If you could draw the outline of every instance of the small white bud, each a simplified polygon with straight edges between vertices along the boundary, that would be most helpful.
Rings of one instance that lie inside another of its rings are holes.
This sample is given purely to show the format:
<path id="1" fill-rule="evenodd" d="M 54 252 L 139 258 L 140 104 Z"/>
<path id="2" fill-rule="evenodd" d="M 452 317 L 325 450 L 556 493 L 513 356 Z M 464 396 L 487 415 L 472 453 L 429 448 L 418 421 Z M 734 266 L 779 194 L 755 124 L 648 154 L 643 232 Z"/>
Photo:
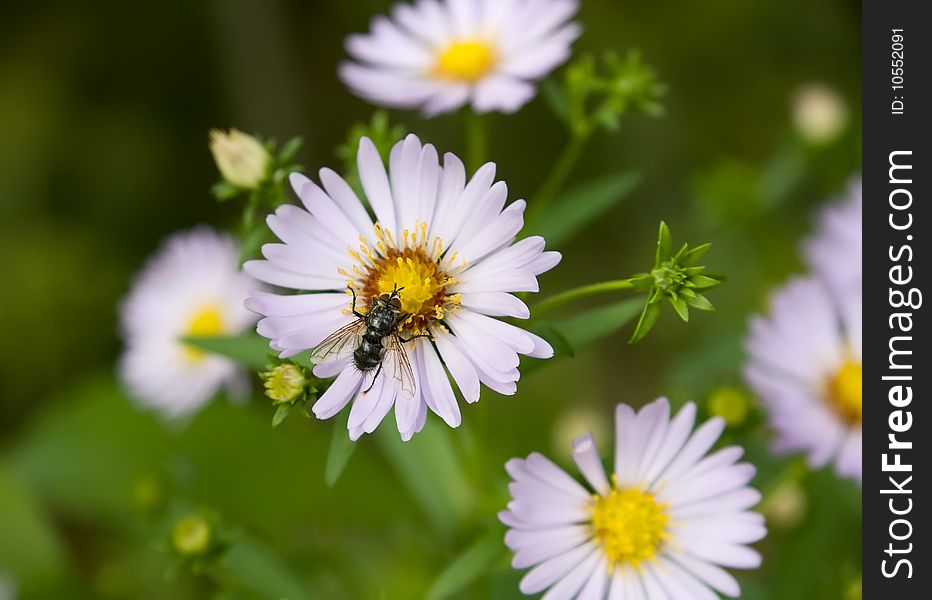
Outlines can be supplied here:
<path id="1" fill-rule="evenodd" d="M 272 157 L 266 149 L 257 139 L 234 128 L 227 133 L 215 129 L 210 131 L 210 148 L 221 175 L 229 182 L 237 186 L 248 189 L 256 189 L 266 177 Z"/>

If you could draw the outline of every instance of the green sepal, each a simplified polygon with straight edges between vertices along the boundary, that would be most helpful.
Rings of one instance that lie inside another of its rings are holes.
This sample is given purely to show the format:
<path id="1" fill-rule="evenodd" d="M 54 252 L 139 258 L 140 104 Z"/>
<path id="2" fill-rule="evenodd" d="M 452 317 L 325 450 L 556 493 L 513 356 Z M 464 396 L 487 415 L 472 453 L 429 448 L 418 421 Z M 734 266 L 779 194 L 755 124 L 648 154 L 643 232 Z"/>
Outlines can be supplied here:
<path id="1" fill-rule="evenodd" d="M 639 318 L 635 329 L 629 341 L 632 344 L 636 343 L 643 339 L 653 327 L 659 317 L 661 310 L 661 306 L 659 302 L 649 301 L 644 306 L 644 308 Z"/>
<path id="2" fill-rule="evenodd" d="M 688 306 L 686 300 L 678 295 L 672 295 L 670 299 L 671 304 L 677 313 L 684 322 L 688 322 L 689 318 Z"/>

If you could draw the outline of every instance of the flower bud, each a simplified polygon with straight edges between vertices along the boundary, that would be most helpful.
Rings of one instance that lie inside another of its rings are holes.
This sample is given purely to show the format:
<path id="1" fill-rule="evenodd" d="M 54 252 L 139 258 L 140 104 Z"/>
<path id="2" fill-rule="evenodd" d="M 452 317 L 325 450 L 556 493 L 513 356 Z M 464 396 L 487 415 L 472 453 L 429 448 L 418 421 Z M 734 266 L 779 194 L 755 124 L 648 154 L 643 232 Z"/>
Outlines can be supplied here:
<path id="1" fill-rule="evenodd" d="M 264 146 L 256 138 L 232 128 L 228 133 L 216 129 L 210 131 L 210 148 L 218 168 L 223 178 L 233 185 L 248 189 L 256 189 L 267 176 L 272 157 Z"/>
<path id="2" fill-rule="evenodd" d="M 304 392 L 307 382 L 303 370 L 292 364 L 285 363 L 274 367 L 260 374 L 260 376 L 264 381 L 265 395 L 273 400 L 273 405 L 292 403 L 298 399 Z"/>
<path id="3" fill-rule="evenodd" d="M 797 525 L 805 515 L 808 503 L 805 491 L 799 483 L 794 480 L 787 480 L 778 484 L 765 498 L 759 509 L 771 523 L 780 527 L 787 528 Z"/>
<path id="4" fill-rule="evenodd" d="M 191 515 L 175 520 L 170 534 L 172 547 L 177 554 L 184 557 L 193 557 L 205 554 L 210 547 L 212 534 L 212 528 L 206 518 L 200 515 Z"/>
<path id="5" fill-rule="evenodd" d="M 570 459 L 572 455 L 573 441 L 580 436 L 591 432 L 595 440 L 606 440 L 611 438 L 611 420 L 606 418 L 602 411 L 598 411 L 589 406 L 574 406 L 561 413 L 553 424 L 552 441 L 555 450 Z"/>
<path id="6" fill-rule="evenodd" d="M 744 423 L 750 411 L 750 400 L 747 394 L 743 389 L 733 386 L 723 386 L 714 391 L 709 398 L 708 407 L 711 414 L 723 418 L 730 427 L 737 427 Z"/>
<path id="7" fill-rule="evenodd" d="M 844 130 L 848 121 L 848 110 L 842 98 L 829 86 L 822 84 L 810 84 L 797 89 L 793 99 L 793 119 L 798 132 L 806 142 L 816 145 L 828 143 L 837 138 Z"/>

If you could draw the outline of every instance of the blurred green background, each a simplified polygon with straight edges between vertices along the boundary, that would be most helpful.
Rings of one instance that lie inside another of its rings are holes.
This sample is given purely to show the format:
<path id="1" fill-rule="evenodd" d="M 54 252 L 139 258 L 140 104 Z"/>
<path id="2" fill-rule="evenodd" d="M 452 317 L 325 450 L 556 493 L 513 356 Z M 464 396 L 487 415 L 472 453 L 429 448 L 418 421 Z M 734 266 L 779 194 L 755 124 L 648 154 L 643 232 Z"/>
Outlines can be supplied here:
<path id="1" fill-rule="evenodd" d="M 502 398 L 485 389 L 480 404 L 464 408 L 464 427 L 452 432 L 434 418 L 410 445 L 402 447 L 388 419 L 381 434 L 363 439 L 336 487 L 324 487 L 323 472 L 333 424 L 293 416 L 273 432 L 270 403 L 260 395 L 237 408 L 220 399 L 186 425 L 172 427 L 134 409 L 115 382 L 116 303 L 128 288 L 129 278 L 165 234 L 203 222 L 225 227 L 236 222 L 240 204 L 217 204 L 207 193 L 217 174 L 206 145 L 209 128 L 230 126 L 282 140 L 300 134 L 307 142 L 299 157 L 309 172 L 341 164 L 333 154 L 353 123 L 368 119 L 374 108 L 350 95 L 335 76 L 345 34 L 366 30 L 371 16 L 389 9 L 386 1 L 325 2 L 221 0 L 130 3 L 102 0 L 91 3 L 5 1 L 0 8 L 0 598 L 15 587 L 23 598 L 194 598 L 209 597 L 422 598 L 456 557 L 479 561 L 483 573 L 452 597 L 516 598 L 519 573 L 511 571 L 493 514 L 507 502 L 503 461 L 538 449 L 566 464 L 571 436 L 584 426 L 595 427 L 604 453 L 611 449 L 611 407 L 620 400 L 639 405 L 661 395 L 699 402 L 708 416 L 713 396 L 750 400 L 751 413 L 725 435 L 748 446 L 771 522 L 761 570 L 739 575 L 748 598 L 860 598 L 860 490 L 825 473 L 806 474 L 796 460 L 769 457 L 760 412 L 741 386 L 742 340 L 748 315 L 764 306 L 769 290 L 802 268 L 797 247 L 819 205 L 839 194 L 860 164 L 860 3 L 850 0 L 807 2 L 584 0 L 579 18 L 586 30 L 575 51 L 638 48 L 669 88 L 664 118 L 626 117 L 619 133 L 594 137 L 572 177 L 578 183 L 602 174 L 639 171 L 642 183 L 602 221 L 562 247 L 564 262 L 540 282 L 544 294 L 649 269 L 658 220 L 669 222 L 676 242 L 714 242 L 705 262 L 730 280 L 709 295 L 718 310 L 682 324 L 667 309 L 658 326 L 638 347 L 625 344 L 630 327 L 570 358 L 526 375 L 516 397 Z M 514 116 L 490 116 L 490 153 L 513 198 L 530 196 L 563 146 L 567 134 L 540 97 Z M 166 549 L 165 516 L 193 510 L 209 514 L 234 549 L 198 572 L 177 563 Z M 793 98 L 801 86 L 816 82 L 833 88 L 847 108 L 847 126 L 834 138 L 813 144 L 793 124 Z M 442 150 L 463 151 L 461 121 L 451 115 L 425 122 L 416 113 L 392 112 L 392 118 Z M 162 517 L 145 514 L 158 500 L 168 507 Z"/>

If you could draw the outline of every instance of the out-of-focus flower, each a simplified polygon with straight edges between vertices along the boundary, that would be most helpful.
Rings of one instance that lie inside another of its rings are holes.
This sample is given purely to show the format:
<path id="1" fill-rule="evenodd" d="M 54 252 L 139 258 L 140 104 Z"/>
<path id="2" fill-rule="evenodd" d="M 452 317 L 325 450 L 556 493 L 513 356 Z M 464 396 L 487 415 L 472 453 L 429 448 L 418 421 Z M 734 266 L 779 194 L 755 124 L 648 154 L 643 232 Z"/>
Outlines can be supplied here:
<path id="1" fill-rule="evenodd" d="M 346 47 L 354 62 L 346 62 L 339 67 L 340 78 L 358 95 L 383 106 L 422 109 L 427 116 L 449 112 L 469 103 L 476 112 L 496 111 L 510 113 L 516 111 L 536 94 L 534 82 L 544 77 L 569 57 L 572 43 L 580 34 L 579 24 L 567 22 L 578 10 L 578 0 L 498 0 L 494 2 L 479 0 L 429 0 L 413 4 L 399 3 L 394 7 L 391 19 L 380 15 L 374 19 L 369 33 L 352 35 L 347 39 Z"/>
<path id="2" fill-rule="evenodd" d="M 205 555 L 210 548 L 212 541 L 212 527 L 209 521 L 202 515 L 194 514 L 177 519 L 172 526 L 170 537 L 172 548 L 178 555 L 188 558 Z"/>
<path id="3" fill-rule="evenodd" d="M 537 292 L 537 276 L 558 264 L 560 253 L 544 251 L 544 238 L 534 236 L 512 243 L 523 225 L 524 200 L 505 205 L 507 186 L 495 180 L 495 164 L 487 163 L 467 182 L 464 166 L 454 154 L 446 154 L 441 168 L 435 148 L 410 135 L 391 150 L 389 177 L 371 140 L 362 138 L 357 158 L 362 187 L 375 214 L 375 223 L 347 183 L 329 168 L 319 171 L 323 188 L 301 175 L 292 175 L 292 185 L 307 210 L 285 204 L 267 219 L 271 229 L 284 243 L 263 246 L 264 260 L 246 262 L 245 269 L 256 278 L 275 285 L 315 293 L 291 295 L 253 292 L 246 306 L 264 316 L 257 329 L 284 358 L 315 348 L 338 329 L 358 322 L 351 309 L 365 312 L 397 288 L 404 320 L 397 329 L 403 353 L 387 352 L 382 369 L 359 369 L 352 353 L 360 346 L 358 338 L 338 346 L 315 366 L 314 374 L 321 378 L 339 376 L 311 408 L 319 419 L 335 416 L 354 398 L 347 425 L 352 439 L 373 431 L 394 405 L 398 430 L 406 441 L 424 426 L 428 408 L 454 428 L 461 423 L 460 409 L 447 375 L 448 370 L 468 403 L 479 400 L 480 382 L 501 394 L 512 395 L 517 389 L 519 353 L 544 359 L 554 354 L 544 339 L 493 317 L 529 318 L 529 308 L 510 292 Z M 409 372 L 400 357 L 410 360 Z"/>
<path id="4" fill-rule="evenodd" d="M 746 343 L 749 361 L 745 368 L 746 379 L 762 400 L 769 414 L 769 421 L 776 433 L 775 449 L 780 452 L 803 451 L 807 453 L 810 466 L 816 469 L 833 461 L 839 474 L 861 480 L 862 401 L 861 294 L 855 292 L 833 297 L 824 282 L 814 277 L 801 277 L 793 280 L 773 296 L 769 316 L 755 316 L 750 323 L 751 331 Z"/>
<path id="5" fill-rule="evenodd" d="M 804 246 L 806 259 L 815 271 L 831 285 L 834 292 L 838 295 L 861 294 L 862 268 L 862 193 L 861 177 L 857 176 L 852 181 L 844 198 L 833 202 L 823 209 L 818 218 L 816 232 L 806 241 Z"/>
<path id="6" fill-rule="evenodd" d="M 722 417 L 730 427 L 738 427 L 744 423 L 750 411 L 750 400 L 746 391 L 736 386 L 723 386 L 713 391 L 708 400 L 708 408 L 711 415 Z"/>
<path id="7" fill-rule="evenodd" d="M 827 85 L 819 83 L 813 83 L 800 87 L 794 94 L 792 104 L 793 117 L 796 128 L 804 140 L 810 144 L 819 145 L 829 143 L 838 137 L 844 130 L 848 122 L 848 110 L 844 101 L 836 91 Z"/>
<path id="8" fill-rule="evenodd" d="M 715 598 L 712 589 L 731 597 L 740 595 L 739 583 L 721 567 L 757 568 L 761 556 L 747 545 L 765 537 L 764 517 L 748 510 L 760 500 L 760 494 L 747 485 L 756 471 L 752 465 L 738 461 L 743 451 L 735 445 L 707 454 L 724 429 L 724 420 L 714 417 L 692 432 L 697 408 L 691 402 L 671 419 L 669 402 L 663 397 L 636 412 L 624 403 L 616 408 L 616 441 L 614 474 L 608 478 L 590 433 L 574 441 L 574 460 L 595 494 L 539 453 L 507 462 L 506 469 L 513 479 L 509 487 L 513 499 L 499 518 L 510 528 L 504 541 L 515 553 L 512 565 L 519 569 L 534 567 L 521 579 L 520 588 L 524 594 L 535 594 L 549 588 L 548 598 Z"/>
<path id="9" fill-rule="evenodd" d="M 804 488 L 794 479 L 787 479 L 777 484 L 765 497 L 760 507 L 760 511 L 767 519 L 771 523 L 780 527 L 787 528 L 797 525 L 805 515 L 807 509 L 808 501 Z"/>
<path id="10" fill-rule="evenodd" d="M 236 334 L 248 328 L 257 319 L 242 305 L 247 293 L 260 285 L 238 269 L 238 249 L 231 238 L 203 227 L 171 236 L 149 261 L 136 279 L 121 308 L 121 322 L 125 348 L 120 361 L 120 374 L 135 399 L 145 406 L 158 409 L 168 417 L 177 417 L 196 411 L 224 385 L 230 392 L 242 394 L 247 383 L 243 373 L 230 360 L 208 353 L 183 342 L 185 337 L 206 337 Z"/>
<path id="11" fill-rule="evenodd" d="M 586 433 L 591 433 L 597 439 L 606 439 L 610 434 L 610 418 L 603 413 L 590 406 L 573 406 L 561 413 L 555 421 L 553 431 L 553 446 L 559 452 L 563 452 L 567 458 L 571 455 L 573 440 Z"/>
<path id="12" fill-rule="evenodd" d="M 286 363 L 273 367 L 259 375 L 264 381 L 265 395 L 273 400 L 273 405 L 288 403 L 292 403 L 304 393 L 307 383 L 303 370 L 295 365 Z"/>
<path id="13" fill-rule="evenodd" d="M 272 157 L 266 148 L 257 139 L 234 128 L 227 133 L 216 129 L 210 131 L 210 148 L 221 175 L 230 183 L 236 186 L 247 189 L 256 189 L 259 185 L 269 174 Z"/>

